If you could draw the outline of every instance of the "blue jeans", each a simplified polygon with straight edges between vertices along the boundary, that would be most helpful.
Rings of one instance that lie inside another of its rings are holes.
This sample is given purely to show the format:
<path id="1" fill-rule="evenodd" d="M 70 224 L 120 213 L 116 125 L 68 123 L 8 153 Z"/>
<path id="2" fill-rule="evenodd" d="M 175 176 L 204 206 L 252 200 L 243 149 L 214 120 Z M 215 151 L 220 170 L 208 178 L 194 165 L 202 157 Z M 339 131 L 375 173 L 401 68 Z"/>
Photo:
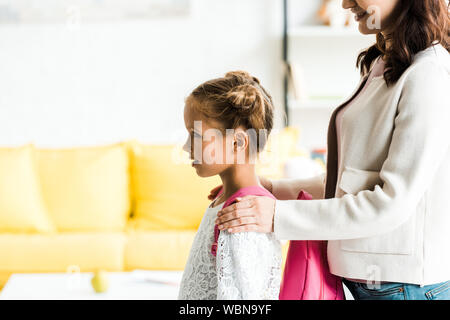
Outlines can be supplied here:
<path id="1" fill-rule="evenodd" d="M 448 281 L 436 284 L 428 285 L 421 287 L 418 285 L 403 283 L 387 283 L 379 284 L 379 287 L 373 288 L 373 286 L 369 286 L 365 283 L 354 282 L 343 278 L 343 284 L 348 288 L 355 300 L 450 300 L 450 281 Z"/>

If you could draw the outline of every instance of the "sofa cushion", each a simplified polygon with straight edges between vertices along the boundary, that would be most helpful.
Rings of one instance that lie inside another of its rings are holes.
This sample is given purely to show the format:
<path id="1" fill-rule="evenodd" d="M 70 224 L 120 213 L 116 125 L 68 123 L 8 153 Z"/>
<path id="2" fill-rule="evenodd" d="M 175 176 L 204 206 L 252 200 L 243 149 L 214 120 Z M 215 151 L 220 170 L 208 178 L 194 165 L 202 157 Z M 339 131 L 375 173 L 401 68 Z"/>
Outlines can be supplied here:
<path id="1" fill-rule="evenodd" d="M 0 148 L 0 232 L 51 232 L 55 231 L 55 227 L 49 217 L 42 196 L 41 189 L 36 172 L 32 146 L 24 146 L 17 148 Z"/>
<path id="2" fill-rule="evenodd" d="M 0 270 L 0 292 L 6 284 L 9 279 L 9 278 L 12 274 L 12 272 L 1 272 Z"/>
<path id="3" fill-rule="evenodd" d="M 196 234 L 196 230 L 174 231 L 148 231 L 128 230 L 128 240 L 125 248 L 124 263 L 125 270 L 141 269 L 154 270 L 184 270 L 191 247 Z M 289 243 L 288 241 L 282 241 L 282 270 L 284 266 L 286 260 Z"/>
<path id="4" fill-rule="evenodd" d="M 123 260 L 126 237 L 125 233 L 115 233 L 87 232 L 85 233 L 64 233 L 44 235 L 40 234 L 0 234 L 0 273 L 11 272 L 21 273 L 24 272 L 65 272 L 79 268 L 81 272 L 94 271 L 101 268 L 110 271 L 119 271 L 123 270 Z"/>
<path id="5" fill-rule="evenodd" d="M 183 231 L 139 231 L 129 232 L 127 244 L 125 250 L 125 270 L 141 269 L 154 270 L 183 270 L 185 266 L 196 231 L 194 230 L 187 230 Z"/>
<path id="6" fill-rule="evenodd" d="M 136 143 L 131 143 L 131 178 L 133 202 L 133 219 L 131 223 L 136 229 L 151 230 L 174 230 L 197 229 L 200 223 L 204 213 L 210 202 L 207 198 L 211 189 L 222 183 L 219 177 L 203 178 L 198 177 L 195 171 L 190 164 L 187 153 L 182 151 L 180 147 L 172 145 L 151 145 L 147 146 Z"/>
<path id="7" fill-rule="evenodd" d="M 123 231 L 130 211 L 129 188 L 129 176 L 128 155 L 126 145 L 121 143 L 109 146 L 65 149 L 44 149 L 38 150 L 39 173 L 43 189 L 43 194 L 53 220 L 60 231 Z"/>

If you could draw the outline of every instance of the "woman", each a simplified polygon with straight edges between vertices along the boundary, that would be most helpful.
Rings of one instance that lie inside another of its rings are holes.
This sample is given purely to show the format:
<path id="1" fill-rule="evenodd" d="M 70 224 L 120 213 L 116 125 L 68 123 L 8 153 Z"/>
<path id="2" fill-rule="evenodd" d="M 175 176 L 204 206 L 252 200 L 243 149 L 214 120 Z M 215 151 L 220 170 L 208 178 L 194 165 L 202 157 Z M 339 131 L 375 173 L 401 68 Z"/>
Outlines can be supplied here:
<path id="1" fill-rule="evenodd" d="M 344 282 L 356 299 L 450 299 L 450 150 L 450 96 L 449 13 L 447 0 L 343 0 L 343 8 L 352 10 L 363 34 L 377 33 L 377 43 L 359 55 L 358 62 L 363 77 L 356 91 L 349 100 L 335 110 L 329 124 L 328 139 L 327 176 L 304 180 L 263 181 L 263 185 L 276 196 L 277 200 L 266 197 L 245 197 L 235 204 L 220 211 L 217 221 L 219 228 L 235 232 L 250 231 L 273 232 L 278 239 L 301 240 L 328 240 L 328 260 L 331 272 L 344 278 Z M 310 201 L 292 201 L 302 188 L 318 199 Z"/>

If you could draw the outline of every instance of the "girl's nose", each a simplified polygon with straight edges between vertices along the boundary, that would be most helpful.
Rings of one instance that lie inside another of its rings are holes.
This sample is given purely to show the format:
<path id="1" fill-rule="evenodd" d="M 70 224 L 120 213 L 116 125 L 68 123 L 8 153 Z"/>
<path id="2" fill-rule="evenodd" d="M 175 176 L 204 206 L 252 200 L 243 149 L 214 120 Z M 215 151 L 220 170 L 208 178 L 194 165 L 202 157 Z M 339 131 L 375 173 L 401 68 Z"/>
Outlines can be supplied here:
<path id="1" fill-rule="evenodd" d="M 188 137 L 184 145 L 183 146 L 183 150 L 186 152 L 191 153 L 191 146 L 190 137 Z"/>
<path id="2" fill-rule="evenodd" d="M 352 8 L 356 6 L 356 2 L 353 0 L 343 0 L 342 2 L 342 6 L 344 9 L 348 9 Z"/>

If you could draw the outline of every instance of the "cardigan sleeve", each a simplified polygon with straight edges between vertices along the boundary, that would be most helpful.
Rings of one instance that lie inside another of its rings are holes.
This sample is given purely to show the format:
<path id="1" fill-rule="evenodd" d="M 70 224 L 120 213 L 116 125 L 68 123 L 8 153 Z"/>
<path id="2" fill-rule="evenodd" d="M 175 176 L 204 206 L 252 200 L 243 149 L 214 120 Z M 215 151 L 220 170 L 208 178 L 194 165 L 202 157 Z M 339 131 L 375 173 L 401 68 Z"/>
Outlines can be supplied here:
<path id="1" fill-rule="evenodd" d="M 369 237 L 391 231 L 408 221 L 431 182 L 449 149 L 450 125 L 450 100 L 444 98 L 450 87 L 448 71 L 436 62 L 428 60 L 420 63 L 405 77 L 395 119 L 395 125 L 387 157 L 382 166 L 379 175 L 383 183 L 372 190 L 364 190 L 354 194 L 347 194 L 340 198 L 307 201 L 281 200 L 276 201 L 274 221 L 274 233 L 278 239 L 301 240 L 330 240 L 349 239 Z"/>

